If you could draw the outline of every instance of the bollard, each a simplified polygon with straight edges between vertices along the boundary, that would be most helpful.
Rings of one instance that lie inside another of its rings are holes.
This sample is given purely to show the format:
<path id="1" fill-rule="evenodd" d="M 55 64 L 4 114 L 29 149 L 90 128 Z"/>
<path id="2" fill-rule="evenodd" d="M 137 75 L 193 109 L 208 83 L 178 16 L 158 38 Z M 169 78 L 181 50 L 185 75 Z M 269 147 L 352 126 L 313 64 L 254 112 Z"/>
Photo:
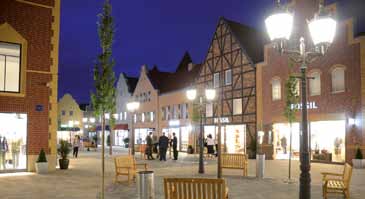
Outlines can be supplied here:
<path id="1" fill-rule="evenodd" d="M 138 173 L 138 191 L 139 199 L 153 199 L 155 198 L 154 187 L 154 172 L 152 171 L 141 171 L 139 172 Z"/>
<path id="2" fill-rule="evenodd" d="M 256 157 L 256 176 L 258 179 L 262 179 L 264 178 L 265 162 L 265 154 L 257 154 Z"/>

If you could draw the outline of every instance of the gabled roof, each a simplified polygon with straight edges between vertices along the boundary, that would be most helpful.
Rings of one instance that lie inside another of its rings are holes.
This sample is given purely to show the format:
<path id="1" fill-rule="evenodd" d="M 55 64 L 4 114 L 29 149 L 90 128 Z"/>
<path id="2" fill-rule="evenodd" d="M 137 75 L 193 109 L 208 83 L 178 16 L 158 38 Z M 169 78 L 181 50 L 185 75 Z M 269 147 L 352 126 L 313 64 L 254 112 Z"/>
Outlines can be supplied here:
<path id="1" fill-rule="evenodd" d="M 194 64 L 188 52 L 186 52 L 183 57 L 178 66 L 175 72 L 164 72 L 159 70 L 157 66 L 155 66 L 150 70 L 148 72 L 148 76 L 154 88 L 159 90 L 160 94 L 182 89 L 191 86 L 195 79 L 198 75 L 200 70 L 201 64 Z M 190 64 L 190 69 L 189 67 Z"/>
<path id="2" fill-rule="evenodd" d="M 133 93 L 135 89 L 138 82 L 138 78 L 134 77 L 128 76 L 124 73 L 123 74 L 125 78 L 126 82 L 126 83 L 128 87 L 128 91 L 129 93 Z"/>
<path id="3" fill-rule="evenodd" d="M 255 63 L 262 62 L 264 59 L 264 45 L 268 43 L 269 41 L 268 37 L 263 33 L 255 29 L 243 24 L 241 24 L 237 22 L 226 19 L 222 17 L 222 18 L 230 28 L 232 32 L 232 33 L 240 43 L 242 48 L 246 51 L 247 54 L 254 64 Z"/>

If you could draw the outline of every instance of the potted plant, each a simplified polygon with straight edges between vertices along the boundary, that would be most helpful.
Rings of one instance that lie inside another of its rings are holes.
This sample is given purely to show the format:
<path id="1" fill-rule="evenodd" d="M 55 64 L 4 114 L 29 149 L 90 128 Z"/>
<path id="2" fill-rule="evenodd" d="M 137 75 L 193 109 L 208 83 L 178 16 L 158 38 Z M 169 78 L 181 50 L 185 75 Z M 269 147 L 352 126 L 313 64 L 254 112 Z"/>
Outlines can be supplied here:
<path id="1" fill-rule="evenodd" d="M 70 145 L 66 140 L 61 140 L 60 143 L 60 145 L 58 149 L 58 154 L 62 157 L 59 159 L 59 163 L 60 169 L 68 169 L 69 163 L 69 159 L 67 157 L 70 152 L 71 152 Z"/>
<path id="2" fill-rule="evenodd" d="M 48 173 L 48 163 L 46 157 L 46 155 L 43 149 L 43 147 L 40 152 L 37 160 L 35 164 L 36 172 L 36 173 L 40 174 L 44 174 Z"/>
<path id="3" fill-rule="evenodd" d="M 352 160 L 354 168 L 364 168 L 365 166 L 365 159 L 363 159 L 363 155 L 361 149 L 358 147 L 356 151 L 355 159 Z"/>
<path id="4" fill-rule="evenodd" d="M 335 154 L 337 155 L 341 154 L 341 146 L 343 142 L 343 140 L 341 138 L 337 137 L 334 142 Z"/>
<path id="5" fill-rule="evenodd" d="M 123 139 L 123 140 L 125 144 L 125 148 L 129 148 L 129 138 L 127 137 Z"/>
<path id="6" fill-rule="evenodd" d="M 194 152 L 194 147 L 193 149 L 192 145 L 189 145 L 187 151 L 188 154 L 193 154 Z"/>

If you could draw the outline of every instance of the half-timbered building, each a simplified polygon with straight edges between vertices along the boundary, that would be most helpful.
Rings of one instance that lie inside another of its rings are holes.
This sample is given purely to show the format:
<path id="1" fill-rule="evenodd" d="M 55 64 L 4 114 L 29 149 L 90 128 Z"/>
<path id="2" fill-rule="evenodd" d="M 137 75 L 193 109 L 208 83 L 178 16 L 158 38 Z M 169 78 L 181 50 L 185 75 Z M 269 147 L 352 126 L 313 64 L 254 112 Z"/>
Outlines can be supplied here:
<path id="1" fill-rule="evenodd" d="M 215 138 L 218 131 L 217 125 L 219 119 L 221 123 L 222 141 L 224 144 L 224 151 L 231 153 L 240 152 L 246 152 L 246 148 L 255 148 L 256 132 L 257 125 L 256 118 L 256 71 L 255 64 L 263 60 L 263 47 L 266 40 L 263 34 L 247 26 L 224 18 L 220 18 L 205 59 L 203 62 L 199 76 L 196 85 L 199 95 L 204 95 L 204 89 L 209 88 L 214 88 L 217 93 L 215 100 L 204 104 L 204 112 L 203 121 L 205 137 L 210 134 Z"/>

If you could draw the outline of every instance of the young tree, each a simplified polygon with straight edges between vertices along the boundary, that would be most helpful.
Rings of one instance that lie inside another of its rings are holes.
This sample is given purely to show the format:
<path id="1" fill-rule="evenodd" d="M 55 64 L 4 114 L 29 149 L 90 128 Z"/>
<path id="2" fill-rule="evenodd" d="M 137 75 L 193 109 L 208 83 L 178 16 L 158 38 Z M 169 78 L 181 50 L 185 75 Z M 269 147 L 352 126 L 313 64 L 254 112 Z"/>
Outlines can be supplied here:
<path id="1" fill-rule="evenodd" d="M 114 31 L 113 18 L 111 14 L 112 8 L 109 0 L 105 0 L 103 7 L 103 11 L 98 16 L 98 21 L 97 25 L 98 29 L 98 34 L 100 42 L 100 46 L 102 51 L 100 55 L 98 55 L 97 61 L 94 67 L 94 71 L 95 93 L 92 93 L 91 96 L 92 103 L 95 110 L 95 114 L 97 118 L 101 118 L 102 142 L 102 167 L 101 198 L 104 199 L 105 169 L 105 132 L 106 120 L 105 116 L 108 112 L 111 116 L 115 112 L 116 106 L 115 93 L 115 89 L 114 85 L 115 81 L 115 75 L 113 70 L 114 62 L 112 55 L 112 47 Z"/>
<path id="2" fill-rule="evenodd" d="M 293 105 L 297 104 L 299 101 L 299 93 L 297 86 L 298 82 L 298 78 L 293 75 L 289 75 L 289 77 L 285 84 L 286 104 L 284 112 L 284 115 L 287 119 L 290 125 L 290 139 L 289 160 L 289 174 L 288 178 L 290 182 L 291 178 L 291 164 L 292 144 L 292 124 L 295 120 L 296 119 L 295 115 L 298 110 L 293 107 Z M 291 69 L 293 68 L 293 64 L 289 61 L 289 68 Z"/>

